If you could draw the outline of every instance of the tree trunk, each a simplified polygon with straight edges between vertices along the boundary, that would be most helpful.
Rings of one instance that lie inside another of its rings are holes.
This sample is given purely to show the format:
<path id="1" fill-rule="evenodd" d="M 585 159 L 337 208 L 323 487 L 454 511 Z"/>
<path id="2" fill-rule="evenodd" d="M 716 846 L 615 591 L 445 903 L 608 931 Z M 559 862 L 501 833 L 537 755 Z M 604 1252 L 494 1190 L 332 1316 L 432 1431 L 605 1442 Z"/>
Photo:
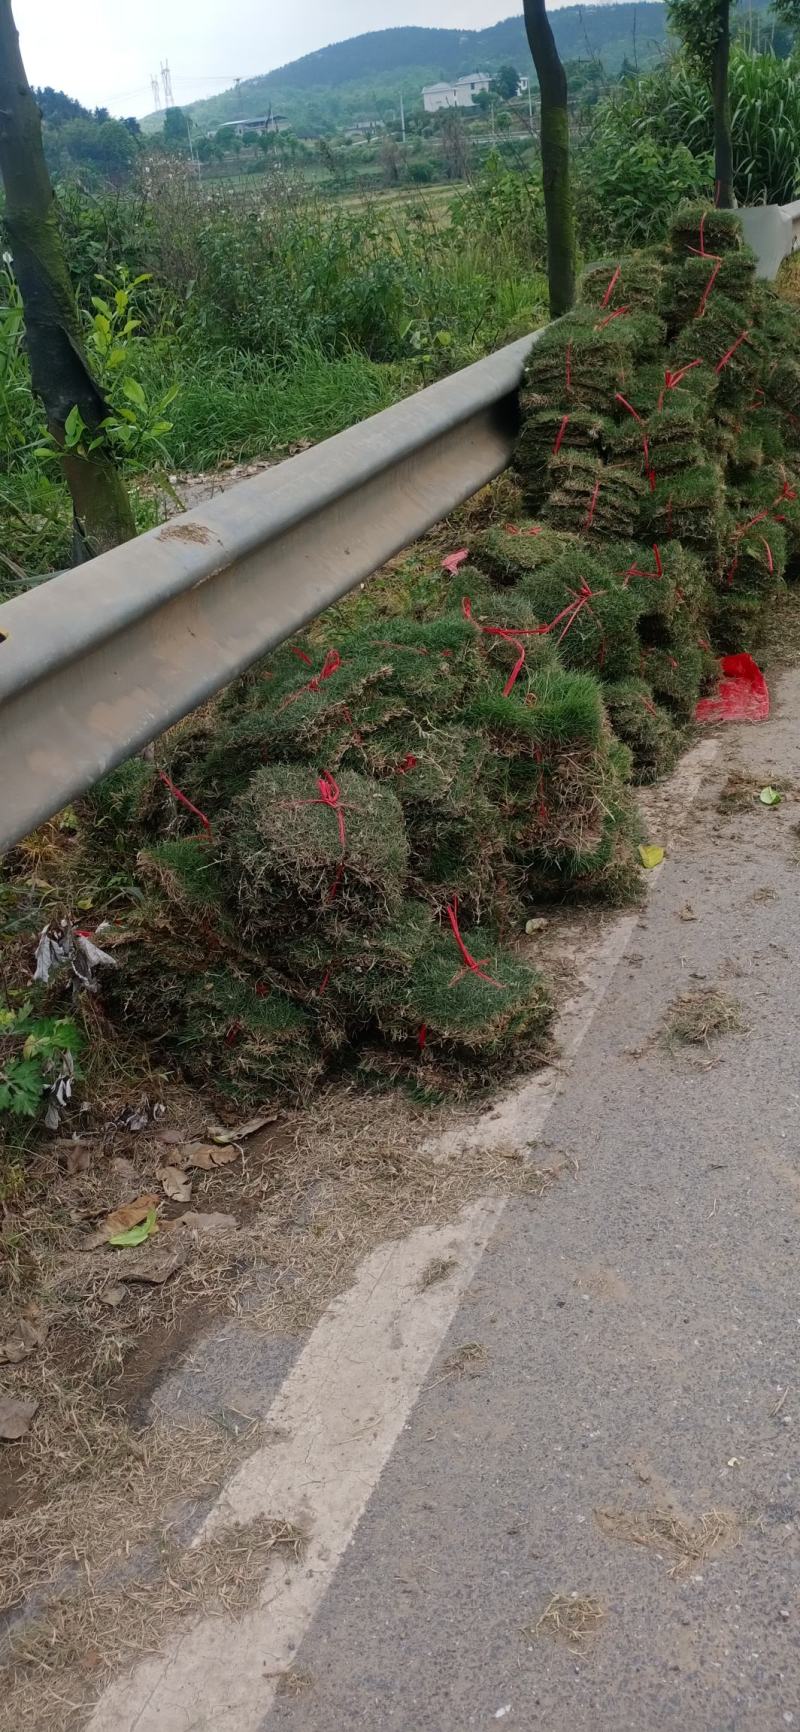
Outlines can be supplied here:
<path id="1" fill-rule="evenodd" d="M 733 163 L 729 85 L 730 25 L 730 0 L 719 0 L 719 33 L 713 49 L 711 71 L 711 84 L 714 126 L 715 182 L 715 204 L 722 208 L 734 208 L 733 179 Z"/>
<path id="2" fill-rule="evenodd" d="M 4 221 L 23 304 L 26 342 L 34 389 L 43 402 L 49 431 L 60 445 L 64 444 L 64 423 L 75 405 L 91 434 L 96 433 L 109 408 L 92 376 L 82 345 L 78 313 L 65 256 L 52 189 L 43 151 L 40 114 L 26 78 L 10 0 L 0 0 L 0 170 L 6 194 Z M 128 495 L 111 460 L 98 452 L 89 457 L 66 452 L 61 461 L 73 504 L 78 558 L 87 558 L 134 537 L 135 527 Z"/>
<path id="3" fill-rule="evenodd" d="M 541 107 L 541 147 L 546 226 L 550 314 L 554 318 L 568 311 L 574 303 L 575 273 L 575 237 L 569 163 L 569 124 L 567 102 L 567 82 L 547 14 L 545 0 L 524 0 L 525 26 L 539 84 Z"/>

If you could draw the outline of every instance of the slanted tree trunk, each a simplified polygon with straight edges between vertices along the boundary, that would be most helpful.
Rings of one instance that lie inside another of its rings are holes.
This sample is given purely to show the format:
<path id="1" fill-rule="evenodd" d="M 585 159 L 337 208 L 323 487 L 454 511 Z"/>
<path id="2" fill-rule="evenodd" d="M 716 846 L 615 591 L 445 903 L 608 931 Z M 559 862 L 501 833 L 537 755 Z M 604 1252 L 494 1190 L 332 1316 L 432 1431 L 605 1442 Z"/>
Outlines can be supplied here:
<path id="1" fill-rule="evenodd" d="M 527 36 L 539 83 L 541 110 L 541 147 L 547 242 L 547 255 L 550 314 L 557 317 L 569 310 L 574 302 L 575 274 L 575 235 L 569 164 L 569 127 L 566 77 L 547 14 L 545 0 L 524 0 L 524 13 Z"/>
<path id="2" fill-rule="evenodd" d="M 0 0 L 0 169 L 6 196 L 4 219 L 24 309 L 26 342 L 34 389 L 42 400 L 50 433 L 61 446 L 68 412 L 76 405 L 91 437 L 109 411 L 100 389 L 93 378 L 82 345 L 78 313 L 65 256 L 50 179 L 44 156 L 40 114 L 26 77 L 10 0 Z M 120 477 L 111 460 L 100 451 L 86 457 L 66 450 L 61 461 L 73 502 L 77 559 L 91 557 L 131 538 L 136 533 L 130 503 Z"/>
<path id="3" fill-rule="evenodd" d="M 730 29 L 730 0 L 718 0 L 719 32 L 712 51 L 711 70 L 711 85 L 714 127 L 715 176 L 715 203 L 722 208 L 732 208 L 734 204 L 733 181 L 733 163 L 729 85 Z"/>

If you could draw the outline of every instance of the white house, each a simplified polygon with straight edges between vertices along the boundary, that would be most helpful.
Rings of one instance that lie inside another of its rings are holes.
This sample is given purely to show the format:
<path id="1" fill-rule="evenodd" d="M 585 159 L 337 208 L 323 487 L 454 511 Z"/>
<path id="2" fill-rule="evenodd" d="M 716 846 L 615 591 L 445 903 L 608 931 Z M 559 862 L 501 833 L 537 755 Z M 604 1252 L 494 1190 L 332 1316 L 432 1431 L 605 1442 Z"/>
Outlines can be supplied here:
<path id="1" fill-rule="evenodd" d="M 491 83 L 489 74 L 473 73 L 464 76 L 452 82 L 442 82 L 423 88 L 422 94 L 425 113 L 434 113 L 442 109 L 455 107 L 468 108 L 474 106 L 475 96 L 482 91 L 488 91 Z"/>

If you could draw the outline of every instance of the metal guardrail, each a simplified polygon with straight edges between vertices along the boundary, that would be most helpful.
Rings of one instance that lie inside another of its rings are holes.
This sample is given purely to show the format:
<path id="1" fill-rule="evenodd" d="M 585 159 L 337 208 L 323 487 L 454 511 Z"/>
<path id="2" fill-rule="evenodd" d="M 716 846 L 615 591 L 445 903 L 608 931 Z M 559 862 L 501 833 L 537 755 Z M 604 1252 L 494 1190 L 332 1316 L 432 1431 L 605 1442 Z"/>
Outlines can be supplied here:
<path id="1" fill-rule="evenodd" d="M 518 387 L 525 356 L 535 338 L 527 337 L 449 378 L 112 551 L 0 606 L 0 853 L 346 593 L 502 470 L 508 463 L 518 425 Z"/>
<path id="2" fill-rule="evenodd" d="M 122 760 L 132 755 L 323 610 L 501 471 L 509 460 L 518 423 L 517 392 L 524 358 L 536 336 L 524 339 L 178 518 L 0 607 L 0 854 Z M 759 206 L 739 212 L 762 277 L 774 278 L 782 262 L 800 242 L 800 200 L 784 206 Z"/>

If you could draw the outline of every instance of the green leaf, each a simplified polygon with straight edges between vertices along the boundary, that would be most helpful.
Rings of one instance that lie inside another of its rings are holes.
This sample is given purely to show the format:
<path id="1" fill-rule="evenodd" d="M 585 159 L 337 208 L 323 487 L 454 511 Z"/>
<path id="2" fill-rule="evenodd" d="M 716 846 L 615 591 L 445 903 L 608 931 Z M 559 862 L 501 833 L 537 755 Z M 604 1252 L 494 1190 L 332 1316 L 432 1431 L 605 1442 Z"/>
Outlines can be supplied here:
<path id="1" fill-rule="evenodd" d="M 130 377 L 126 377 L 122 382 L 122 389 L 128 400 L 144 411 L 147 406 L 144 390 L 138 381 Z"/>
<path id="2" fill-rule="evenodd" d="M 155 423 L 150 429 L 150 434 L 154 437 L 158 437 L 163 434 L 172 430 L 174 424 L 168 420 L 162 420 Z"/>
<path id="3" fill-rule="evenodd" d="M 112 317 L 112 310 L 108 302 L 97 296 L 91 296 L 91 305 L 99 312 L 104 315 L 110 320 Z"/>
<path id="4" fill-rule="evenodd" d="M 781 803 L 782 797 L 781 793 L 771 785 L 767 785 L 761 789 L 759 796 L 760 803 L 766 806 L 771 807 L 776 806 Z"/>
<path id="5" fill-rule="evenodd" d="M 75 404 L 69 412 L 64 424 L 65 440 L 68 449 L 73 449 L 79 444 L 85 425 L 79 409 Z"/>
<path id="6" fill-rule="evenodd" d="M 108 1244 L 113 1247 L 124 1248 L 137 1246 L 145 1242 L 153 1233 L 156 1229 L 156 1210 L 152 1209 L 148 1213 L 144 1221 L 122 1233 L 115 1235 L 108 1240 Z"/>

